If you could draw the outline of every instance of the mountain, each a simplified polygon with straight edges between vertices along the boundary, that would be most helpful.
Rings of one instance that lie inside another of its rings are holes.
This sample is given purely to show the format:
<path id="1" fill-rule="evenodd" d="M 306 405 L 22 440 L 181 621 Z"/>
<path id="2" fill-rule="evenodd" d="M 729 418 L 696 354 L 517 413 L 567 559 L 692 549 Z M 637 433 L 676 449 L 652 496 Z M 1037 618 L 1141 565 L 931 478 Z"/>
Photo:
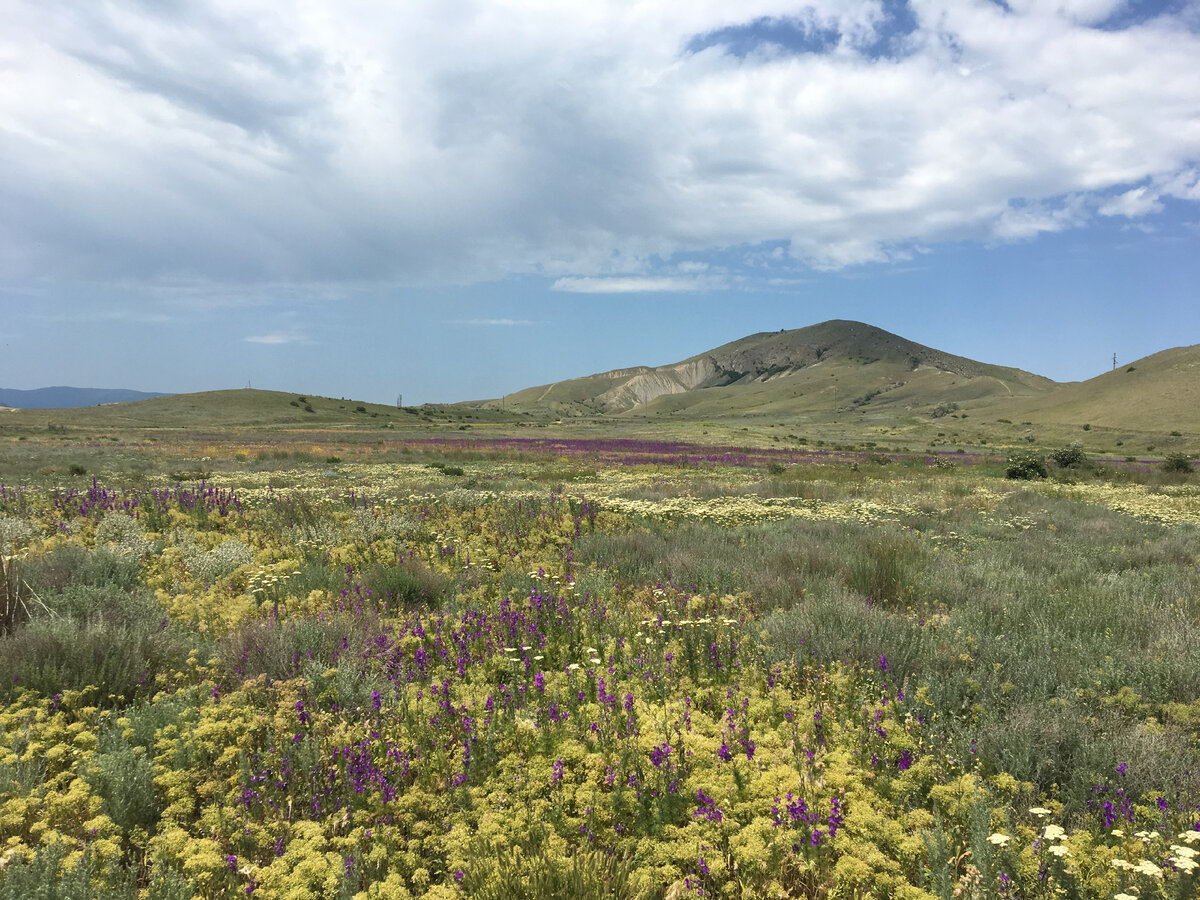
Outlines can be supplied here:
<path id="1" fill-rule="evenodd" d="M 1055 381 L 1017 369 L 986 364 L 921 345 L 871 325 L 837 319 L 805 328 L 752 335 L 670 365 L 621 369 L 519 391 L 501 400 L 506 410 L 567 415 L 646 415 L 705 418 L 733 414 L 743 415 L 848 414 L 861 417 L 931 414 L 956 405 L 979 404 L 995 398 L 1028 398 L 1052 391 Z"/>
<path id="2" fill-rule="evenodd" d="M 145 392 L 122 389 L 103 389 L 56 386 L 30 390 L 0 389 L 0 406 L 22 409 L 54 409 L 83 407 L 111 403 L 132 402 L 166 395 L 162 393 Z"/>

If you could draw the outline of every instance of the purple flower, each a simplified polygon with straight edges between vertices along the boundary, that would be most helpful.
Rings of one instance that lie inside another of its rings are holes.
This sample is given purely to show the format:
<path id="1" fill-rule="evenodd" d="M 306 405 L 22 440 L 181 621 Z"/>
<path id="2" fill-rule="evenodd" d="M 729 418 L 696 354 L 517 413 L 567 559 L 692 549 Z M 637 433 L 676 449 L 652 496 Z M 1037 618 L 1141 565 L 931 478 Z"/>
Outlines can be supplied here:
<path id="1" fill-rule="evenodd" d="M 666 742 L 662 745 L 654 747 L 650 752 L 650 762 L 657 768 L 661 767 L 673 750 Z"/>
<path id="2" fill-rule="evenodd" d="M 829 832 L 829 837 L 832 839 L 842 824 L 843 820 L 841 805 L 841 799 L 835 796 L 831 798 L 830 802 L 831 806 L 831 811 L 827 821 Z"/>
<path id="3" fill-rule="evenodd" d="M 551 782 L 554 784 L 559 784 L 563 780 L 564 770 L 564 760 L 560 758 L 554 762 Z"/>
<path id="4" fill-rule="evenodd" d="M 723 812 L 720 808 L 716 806 L 714 798 L 706 795 L 702 789 L 697 789 L 697 799 L 700 805 L 693 813 L 693 818 L 698 817 L 702 817 L 713 822 L 720 822 L 724 820 Z"/>
<path id="5" fill-rule="evenodd" d="M 1126 763 L 1122 763 L 1117 766 L 1117 773 L 1123 777 L 1126 776 L 1127 772 L 1128 764 Z"/>

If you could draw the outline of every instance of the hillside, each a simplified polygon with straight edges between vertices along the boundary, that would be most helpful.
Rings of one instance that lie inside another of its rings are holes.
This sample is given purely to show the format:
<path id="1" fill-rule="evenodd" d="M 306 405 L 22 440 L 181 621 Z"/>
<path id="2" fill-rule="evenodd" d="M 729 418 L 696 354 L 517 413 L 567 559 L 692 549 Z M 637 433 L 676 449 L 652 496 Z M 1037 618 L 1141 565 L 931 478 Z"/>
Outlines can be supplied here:
<path id="1" fill-rule="evenodd" d="M 1144 432 L 1165 431 L 1200 432 L 1200 344 L 1164 350 L 1086 381 L 1059 385 L 1053 392 L 1016 402 L 1009 407 L 1008 418 L 1081 426 L 1087 424 L 1102 428 L 1125 429 Z"/>
<path id="2" fill-rule="evenodd" d="M 523 390 L 503 398 L 505 409 L 566 415 L 643 415 L 701 417 L 756 413 L 775 415 L 850 413 L 926 414 L 944 405 L 981 403 L 996 397 L 1032 397 L 1053 389 L 1054 381 L 1016 369 L 990 365 L 936 350 L 863 323 L 835 320 L 804 328 L 752 335 L 670 365 L 622 369 Z"/>
<path id="3" fill-rule="evenodd" d="M 389 405 L 362 403 L 357 401 L 253 389 L 238 389 L 161 396 L 136 402 L 66 409 L 22 409 L 4 412 L 0 420 L 0 428 L 16 431 L 43 429 L 129 429 L 180 430 L 184 429 L 297 430 L 325 429 L 346 431 L 459 423 L 465 418 L 474 423 L 509 420 L 513 416 L 499 411 L 466 415 L 460 411 L 431 406 L 397 408 Z"/>

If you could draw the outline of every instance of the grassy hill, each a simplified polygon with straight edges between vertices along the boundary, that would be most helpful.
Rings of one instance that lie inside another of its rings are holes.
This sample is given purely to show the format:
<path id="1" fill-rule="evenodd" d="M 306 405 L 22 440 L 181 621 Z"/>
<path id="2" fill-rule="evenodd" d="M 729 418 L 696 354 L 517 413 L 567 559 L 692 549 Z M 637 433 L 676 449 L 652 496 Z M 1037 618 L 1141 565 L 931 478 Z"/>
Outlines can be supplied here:
<path id="1" fill-rule="evenodd" d="M 348 431 L 475 422 L 481 424 L 509 420 L 513 417 L 501 411 L 473 412 L 438 406 L 404 407 L 365 403 L 358 401 L 252 389 L 239 389 L 162 396 L 134 402 L 64 409 L 26 409 L 0 412 L 0 428 L 9 431 L 58 429 L 169 430 L 331 430 Z"/>
<path id="2" fill-rule="evenodd" d="M 1059 385 L 1052 393 L 1012 403 L 1009 417 L 1081 427 L 1085 424 L 1101 428 L 1144 432 L 1161 431 L 1200 434 L 1200 344 L 1165 350 L 1086 381 Z"/>

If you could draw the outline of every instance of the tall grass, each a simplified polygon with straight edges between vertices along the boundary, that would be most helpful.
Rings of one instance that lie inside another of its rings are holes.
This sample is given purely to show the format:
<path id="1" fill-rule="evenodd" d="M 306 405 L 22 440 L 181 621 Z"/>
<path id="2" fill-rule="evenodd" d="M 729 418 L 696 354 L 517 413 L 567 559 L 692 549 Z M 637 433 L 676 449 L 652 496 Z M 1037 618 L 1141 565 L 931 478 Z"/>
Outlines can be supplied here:
<path id="1" fill-rule="evenodd" d="M 971 750 L 992 771 L 1006 771 L 1047 791 L 1059 790 L 1072 810 L 1082 809 L 1091 781 L 1103 781 L 1120 762 L 1130 763 L 1131 786 L 1161 784 L 1171 771 L 1182 789 L 1200 792 L 1200 641 L 1194 640 L 1200 615 L 1200 533 L 1189 527 L 1165 528 L 1085 504 L 1020 491 L 986 517 L 972 511 L 933 509 L 891 527 L 842 522 L 775 522 L 729 530 L 701 522 L 675 526 L 650 523 L 631 533 L 585 535 L 577 545 L 576 556 L 627 587 L 668 579 L 685 591 L 722 593 L 748 590 L 757 603 L 774 659 L 810 663 L 847 662 L 872 671 L 886 658 L 889 684 L 923 690 L 931 708 L 945 711 L 938 724 L 946 739 Z"/>

